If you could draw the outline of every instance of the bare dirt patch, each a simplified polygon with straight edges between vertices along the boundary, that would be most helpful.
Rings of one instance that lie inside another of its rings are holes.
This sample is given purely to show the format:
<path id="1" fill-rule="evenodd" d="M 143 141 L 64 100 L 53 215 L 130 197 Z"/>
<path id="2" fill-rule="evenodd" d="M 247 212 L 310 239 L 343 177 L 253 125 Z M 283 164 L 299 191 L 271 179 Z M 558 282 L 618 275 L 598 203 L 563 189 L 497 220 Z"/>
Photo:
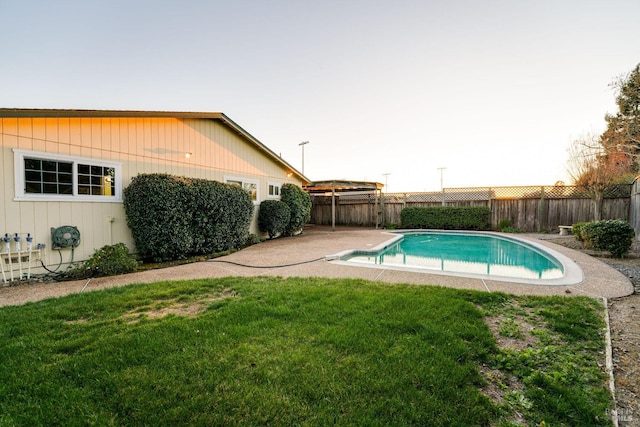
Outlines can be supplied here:
<path id="1" fill-rule="evenodd" d="M 195 300 L 189 301 L 180 301 L 176 299 L 156 301 L 150 305 L 130 311 L 122 316 L 130 322 L 139 322 L 143 317 L 152 318 L 162 318 L 172 314 L 177 316 L 194 317 L 206 311 L 213 302 L 231 298 L 235 298 L 239 295 L 233 290 L 229 289 L 225 289 L 216 295 L 206 294 Z"/>
<path id="2" fill-rule="evenodd" d="M 499 348 L 518 352 L 541 345 L 539 335 L 535 332 L 542 329 L 542 320 L 529 308 L 519 306 L 515 301 L 513 306 L 509 312 L 502 312 L 485 316 L 485 320 L 494 337 Z M 492 369 L 485 365 L 481 365 L 480 370 L 487 383 L 482 390 L 484 394 L 497 404 L 502 405 L 508 403 L 514 411 L 510 421 L 517 425 L 527 423 L 521 411 L 528 403 L 523 393 L 524 385 L 518 378 L 496 369 Z"/>

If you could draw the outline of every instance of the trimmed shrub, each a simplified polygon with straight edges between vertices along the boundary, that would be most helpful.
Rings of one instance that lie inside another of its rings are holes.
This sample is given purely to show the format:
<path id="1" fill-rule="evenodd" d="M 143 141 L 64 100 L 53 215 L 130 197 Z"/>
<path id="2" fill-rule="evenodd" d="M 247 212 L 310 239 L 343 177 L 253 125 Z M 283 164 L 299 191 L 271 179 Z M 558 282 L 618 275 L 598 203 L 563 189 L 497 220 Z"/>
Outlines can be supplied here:
<path id="1" fill-rule="evenodd" d="M 244 246 L 248 240 L 249 228 L 253 214 L 253 203 L 249 194 L 239 187 L 208 180 L 178 177 L 165 174 L 146 174 L 136 176 L 128 187 L 124 189 L 124 205 L 128 223 L 139 254 L 143 259 L 158 262 L 185 258 L 194 255 L 215 253 Z"/>
<path id="2" fill-rule="evenodd" d="M 260 231 L 268 233 L 270 239 L 284 232 L 290 220 L 291 213 L 288 205 L 280 200 L 265 200 L 260 205 L 258 216 L 258 224 Z"/>
<path id="3" fill-rule="evenodd" d="M 69 272 L 69 276 L 77 278 L 86 277 L 92 277 L 109 276 L 134 272 L 138 267 L 138 261 L 130 254 L 128 249 L 124 243 L 118 243 L 114 245 L 107 245 L 96 251 L 89 259 L 79 266 Z"/>
<path id="4" fill-rule="evenodd" d="M 184 258 L 193 251 L 193 241 L 191 229 L 192 219 L 192 211 L 188 207 L 187 180 L 166 174 L 143 174 L 133 178 L 131 183 L 123 190 L 124 198 L 124 206 L 127 218 L 127 223 L 131 231 L 139 255 L 144 259 L 159 262 Z"/>
<path id="5" fill-rule="evenodd" d="M 287 236 L 292 236 L 301 233 L 304 226 L 311 218 L 311 209 L 312 205 L 310 196 L 300 187 L 294 184 L 286 183 L 282 185 L 280 193 L 281 197 L 281 201 L 287 204 L 290 210 L 290 219 L 283 234 Z"/>
<path id="6" fill-rule="evenodd" d="M 572 225 L 572 229 L 571 230 L 576 240 L 583 242 L 582 232 L 583 228 L 587 223 L 588 222 L 579 222 Z"/>
<path id="7" fill-rule="evenodd" d="M 620 220 L 605 220 L 601 221 L 595 221 L 588 223 L 583 226 L 581 235 L 586 248 L 598 251 L 605 250 L 610 252 L 613 257 L 621 258 L 629 252 L 635 233 L 632 227 L 628 222 Z"/>
<path id="8" fill-rule="evenodd" d="M 490 209 L 487 207 L 445 207 L 410 207 L 404 208 L 401 212 L 401 227 L 405 228 L 457 230 L 490 230 Z"/>
<path id="9" fill-rule="evenodd" d="M 204 179 L 190 179 L 188 187 L 192 218 L 193 254 L 211 254 L 241 247 L 247 242 L 253 211 L 253 203 L 249 194 L 237 186 Z"/>

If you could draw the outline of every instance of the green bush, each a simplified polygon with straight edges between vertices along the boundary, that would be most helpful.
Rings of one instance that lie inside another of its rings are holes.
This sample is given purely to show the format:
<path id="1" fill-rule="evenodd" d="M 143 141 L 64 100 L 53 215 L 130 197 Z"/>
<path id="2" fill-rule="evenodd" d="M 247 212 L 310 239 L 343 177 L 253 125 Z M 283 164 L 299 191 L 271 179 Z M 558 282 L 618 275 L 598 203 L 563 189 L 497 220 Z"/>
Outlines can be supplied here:
<path id="1" fill-rule="evenodd" d="M 490 230 L 490 209 L 487 207 L 448 207 L 410 207 L 404 208 L 401 212 L 401 227 L 405 228 L 459 230 Z"/>
<path id="2" fill-rule="evenodd" d="M 294 184 L 286 183 L 282 185 L 280 194 L 281 196 L 281 201 L 288 205 L 290 212 L 290 219 L 284 232 L 284 235 L 288 236 L 292 236 L 300 233 L 305 225 L 311 218 L 311 209 L 312 205 L 310 196 L 300 187 Z"/>
<path id="3" fill-rule="evenodd" d="M 512 227 L 512 223 L 510 219 L 502 219 L 504 220 L 500 220 L 497 227 L 497 230 L 501 232 L 506 229 L 511 229 Z"/>
<path id="4" fill-rule="evenodd" d="M 165 174 L 142 174 L 133 178 L 131 183 L 123 190 L 124 198 L 124 206 L 128 224 L 138 252 L 143 259 L 159 262 L 185 258 L 193 249 L 193 240 L 191 231 L 192 213 L 188 206 L 187 180 Z"/>
<path id="5" fill-rule="evenodd" d="M 130 254 L 128 249 L 124 243 L 118 243 L 114 245 L 107 245 L 96 251 L 89 259 L 79 266 L 69 272 L 69 275 L 75 278 L 109 276 L 134 272 L 138 267 L 138 263 L 134 257 Z"/>
<path id="6" fill-rule="evenodd" d="M 287 204 L 279 200 L 265 200 L 260 205 L 258 216 L 258 226 L 260 231 L 268 233 L 269 237 L 273 238 L 284 232 L 290 220 L 291 214 L 289 207 Z"/>
<path id="7" fill-rule="evenodd" d="M 212 181 L 179 177 L 163 174 L 145 174 L 134 177 L 130 185 L 124 189 L 124 206 L 129 226 L 139 254 L 143 259 L 158 262 L 185 258 L 192 255 L 213 253 L 241 247 L 246 244 L 253 212 L 253 205 L 250 195 L 239 187 Z"/>
<path id="8" fill-rule="evenodd" d="M 635 234 L 634 230 L 628 222 L 620 220 L 605 220 L 601 221 L 595 221 L 585 224 L 582 228 L 581 235 L 586 248 L 598 251 L 605 250 L 610 252 L 613 257 L 621 258 L 629 252 Z"/>
<path id="9" fill-rule="evenodd" d="M 575 239 L 581 242 L 583 242 L 582 232 L 583 228 L 587 223 L 588 222 L 579 222 L 572 225 L 572 234 L 574 235 Z"/>
<path id="10" fill-rule="evenodd" d="M 188 187 L 192 218 L 192 234 L 194 242 L 193 254 L 210 254 L 243 247 L 248 239 L 250 225 L 253 213 L 253 203 L 250 196 L 247 192 L 235 185 L 229 185 L 214 181 L 199 179 L 191 179 Z"/>

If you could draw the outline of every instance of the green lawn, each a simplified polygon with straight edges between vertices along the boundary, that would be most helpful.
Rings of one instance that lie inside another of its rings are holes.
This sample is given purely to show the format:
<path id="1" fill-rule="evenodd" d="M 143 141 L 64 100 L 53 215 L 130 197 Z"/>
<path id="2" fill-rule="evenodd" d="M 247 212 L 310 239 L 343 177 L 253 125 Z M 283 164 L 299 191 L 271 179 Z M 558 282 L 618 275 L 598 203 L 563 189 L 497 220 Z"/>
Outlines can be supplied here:
<path id="1" fill-rule="evenodd" d="M 611 425 L 608 413 L 611 402 L 601 364 L 604 359 L 603 310 L 600 301 L 577 297 L 521 297 L 424 286 L 392 285 L 356 280 L 264 278 L 231 278 L 134 285 L 0 309 L 0 426 L 73 425 L 334 425 L 511 426 L 515 425 L 580 426 Z M 505 340 L 507 347 L 500 347 L 495 339 Z"/>

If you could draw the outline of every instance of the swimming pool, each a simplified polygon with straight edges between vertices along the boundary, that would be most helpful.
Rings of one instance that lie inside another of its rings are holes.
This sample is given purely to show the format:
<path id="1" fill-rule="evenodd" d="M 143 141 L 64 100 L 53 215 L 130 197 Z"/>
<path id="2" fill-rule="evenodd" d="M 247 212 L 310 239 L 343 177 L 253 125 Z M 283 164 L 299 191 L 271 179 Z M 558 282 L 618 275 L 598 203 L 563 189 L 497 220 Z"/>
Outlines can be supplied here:
<path id="1" fill-rule="evenodd" d="M 583 279 L 582 270 L 567 257 L 553 250 L 536 243 L 500 233 L 482 232 L 427 231 L 395 233 L 394 238 L 382 245 L 369 251 L 350 251 L 339 256 L 339 262 L 348 264 L 390 269 L 420 271 L 436 274 L 441 274 L 534 284 L 563 285 L 580 283 Z"/>

